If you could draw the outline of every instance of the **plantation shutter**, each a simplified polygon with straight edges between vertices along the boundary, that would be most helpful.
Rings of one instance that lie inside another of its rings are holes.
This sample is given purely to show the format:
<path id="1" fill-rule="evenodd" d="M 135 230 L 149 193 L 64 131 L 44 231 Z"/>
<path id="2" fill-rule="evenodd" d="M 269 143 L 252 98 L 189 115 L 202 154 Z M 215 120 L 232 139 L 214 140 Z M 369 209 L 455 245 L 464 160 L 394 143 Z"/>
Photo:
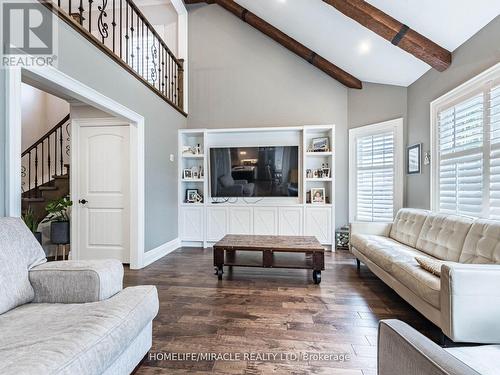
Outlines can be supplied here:
<path id="1" fill-rule="evenodd" d="M 356 195 L 356 221 L 382 221 L 387 222 L 393 220 L 394 206 L 395 144 L 394 140 L 395 138 L 394 131 L 390 130 L 375 134 L 362 136 L 358 137 L 356 141 L 356 186 L 357 190 Z"/>
<path id="2" fill-rule="evenodd" d="M 496 219 L 500 219 L 500 86 L 488 83 L 480 91 L 457 103 L 447 107 L 438 112 L 437 118 L 438 130 L 437 128 L 439 161 L 438 180 L 438 203 L 440 212 Z"/>

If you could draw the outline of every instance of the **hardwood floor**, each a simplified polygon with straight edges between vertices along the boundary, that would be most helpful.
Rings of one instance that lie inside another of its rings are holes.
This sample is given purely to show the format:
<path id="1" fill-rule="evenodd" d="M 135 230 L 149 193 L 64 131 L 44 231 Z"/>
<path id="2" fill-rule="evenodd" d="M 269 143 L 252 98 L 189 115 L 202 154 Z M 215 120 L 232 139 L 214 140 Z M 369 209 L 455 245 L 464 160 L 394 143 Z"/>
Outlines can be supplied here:
<path id="1" fill-rule="evenodd" d="M 322 282 L 319 286 L 312 283 L 311 271 L 274 269 L 236 268 L 231 272 L 225 271 L 223 281 L 218 281 L 213 271 L 212 249 L 182 248 L 142 270 L 125 270 L 125 285 L 154 284 L 159 289 L 160 311 L 154 322 L 152 353 L 231 353 L 242 357 L 237 361 L 210 360 L 202 361 L 145 360 L 136 374 L 243 374 L 247 375 L 266 374 L 320 374 L 371 375 L 376 373 L 377 324 L 380 319 L 394 318 L 403 320 L 436 341 L 440 331 L 384 284 L 363 265 L 358 273 L 354 258 L 346 251 L 325 254 L 326 269 L 322 275 Z M 336 361 L 327 358 L 294 360 L 290 356 L 306 353 L 348 353 L 350 360 Z M 244 358 L 245 353 L 256 355 L 278 353 L 275 361 L 264 358 Z"/>

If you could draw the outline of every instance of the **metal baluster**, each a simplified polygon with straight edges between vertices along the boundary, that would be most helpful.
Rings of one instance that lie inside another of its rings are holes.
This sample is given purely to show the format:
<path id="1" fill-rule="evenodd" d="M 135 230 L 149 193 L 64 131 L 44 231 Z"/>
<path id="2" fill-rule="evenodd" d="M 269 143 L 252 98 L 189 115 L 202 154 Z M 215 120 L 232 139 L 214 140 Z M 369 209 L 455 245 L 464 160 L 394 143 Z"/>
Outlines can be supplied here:
<path id="1" fill-rule="evenodd" d="M 41 161 L 41 168 L 42 180 L 42 184 L 46 183 L 45 182 L 45 178 L 44 169 L 45 165 L 44 160 L 44 146 L 45 140 L 43 140 L 41 144 L 41 154 L 42 152 Z"/>
<path id="2" fill-rule="evenodd" d="M 128 1 L 126 1 L 126 33 L 125 37 L 126 41 L 126 62 L 128 63 L 129 54 L 128 41 L 129 38 L 128 33 Z"/>
<path id="3" fill-rule="evenodd" d="M 144 21 L 142 21 L 142 54 L 142 77 L 144 78 L 145 65 L 144 58 Z"/>
<path id="4" fill-rule="evenodd" d="M 146 80 L 149 81 L 149 27 L 146 27 Z"/>
<path id="5" fill-rule="evenodd" d="M 167 98 L 168 86 L 168 53 L 169 52 L 165 51 L 165 55 L 167 60 L 164 69 L 164 94 Z"/>
<path id="6" fill-rule="evenodd" d="M 83 14 L 84 10 L 83 5 L 83 0 L 80 0 L 80 5 L 78 9 L 79 11 L 79 21 L 80 25 L 83 25 Z"/>
<path id="7" fill-rule="evenodd" d="M 61 126 L 60 130 L 59 135 L 60 133 L 60 170 L 62 176 L 64 174 L 63 167 L 64 169 L 63 151 L 63 129 Z"/>
<path id="8" fill-rule="evenodd" d="M 162 46 L 159 39 L 158 40 L 158 52 L 159 50 L 158 57 L 158 89 L 161 93 L 161 63 L 163 54 L 162 51 Z"/>
<path id="9" fill-rule="evenodd" d="M 35 147 L 35 158 L 34 162 L 35 170 L 35 189 L 39 188 L 38 187 L 38 147 L 39 146 Z"/>
<path id="10" fill-rule="evenodd" d="M 54 159 L 55 157 L 54 164 L 54 176 L 58 175 L 57 174 L 57 128 L 54 134 Z"/>
<path id="11" fill-rule="evenodd" d="M 131 66 L 133 70 L 134 64 L 134 22 L 133 18 L 134 14 L 134 10 L 135 9 L 131 8 L 131 28 L 130 26 L 131 34 L 131 39 L 132 43 L 131 48 Z"/>
<path id="12" fill-rule="evenodd" d="M 88 14 L 89 22 L 89 32 L 92 32 L 91 28 L 92 20 L 92 13 L 91 15 L 92 10 L 92 6 L 93 0 L 88 0 L 89 4 L 89 16 Z"/>
<path id="13" fill-rule="evenodd" d="M 122 42 L 123 36 L 122 19 L 122 0 L 120 0 L 120 34 L 120 59 L 122 59 Z"/>
<path id="14" fill-rule="evenodd" d="M 136 43 L 137 47 L 136 48 L 136 62 L 137 60 L 136 69 L 137 73 L 140 74 L 140 64 L 139 60 L 140 56 L 140 39 L 139 33 L 140 35 L 140 29 L 139 24 L 140 18 L 137 14 L 136 35 Z"/>
<path id="15" fill-rule="evenodd" d="M 178 68 L 177 62 L 174 67 L 175 74 L 174 75 L 174 99 L 175 97 L 174 104 L 175 102 L 178 106 L 178 92 L 179 88 L 178 83 L 178 76 L 179 76 L 178 72 L 179 66 Z"/>
<path id="16" fill-rule="evenodd" d="M 112 3 L 113 11 L 113 19 L 112 24 L 113 30 L 112 49 L 115 54 L 115 31 L 116 27 L 115 10 L 115 0 L 113 0 L 113 5 Z"/>
<path id="17" fill-rule="evenodd" d="M 29 197 L 31 198 L 32 193 L 31 190 L 31 151 L 29 151 L 28 156 L 28 185 Z"/>
<path id="18" fill-rule="evenodd" d="M 51 164 L 50 147 L 50 134 L 47 138 L 47 144 L 48 142 L 47 151 L 47 159 L 48 175 L 48 179 L 50 182 L 51 176 L 50 178 L 51 168 Z"/>
<path id="19" fill-rule="evenodd" d="M 162 74 L 160 75 L 161 81 L 161 87 L 160 91 L 164 94 L 165 82 L 164 74 L 165 68 L 165 53 L 166 49 L 164 48 L 162 48 L 162 66 L 161 64 Z"/>
<path id="20" fill-rule="evenodd" d="M 69 12 L 70 16 L 72 12 L 72 2 L 73 1 L 69 0 Z"/>

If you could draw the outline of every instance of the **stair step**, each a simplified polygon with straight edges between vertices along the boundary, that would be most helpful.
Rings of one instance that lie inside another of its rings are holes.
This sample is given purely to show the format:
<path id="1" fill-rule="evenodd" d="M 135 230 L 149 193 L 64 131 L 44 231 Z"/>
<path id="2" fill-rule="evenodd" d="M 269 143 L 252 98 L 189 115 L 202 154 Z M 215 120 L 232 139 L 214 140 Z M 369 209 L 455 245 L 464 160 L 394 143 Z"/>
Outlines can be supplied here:
<path id="1" fill-rule="evenodd" d="M 41 197 L 36 197 L 34 198 L 22 198 L 23 201 L 28 202 L 45 202 L 45 198 Z"/>
<path id="2" fill-rule="evenodd" d="M 40 186 L 38 189 L 41 191 L 52 191 L 60 189 L 56 186 Z"/>
<path id="3" fill-rule="evenodd" d="M 65 175 L 54 175 L 52 176 L 54 180 L 55 179 L 69 179 L 69 177 L 66 173 Z"/>

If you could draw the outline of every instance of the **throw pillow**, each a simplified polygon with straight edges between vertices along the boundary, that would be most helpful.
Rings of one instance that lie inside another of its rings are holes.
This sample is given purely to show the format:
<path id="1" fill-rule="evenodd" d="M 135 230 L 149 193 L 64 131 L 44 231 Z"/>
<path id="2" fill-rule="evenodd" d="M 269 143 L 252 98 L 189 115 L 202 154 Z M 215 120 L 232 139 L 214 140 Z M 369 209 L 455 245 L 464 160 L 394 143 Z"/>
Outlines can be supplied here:
<path id="1" fill-rule="evenodd" d="M 429 272 L 439 277 L 441 276 L 441 267 L 444 262 L 443 261 L 435 260 L 429 258 L 423 257 L 415 257 L 415 260 L 419 263 L 420 267 Z"/>

